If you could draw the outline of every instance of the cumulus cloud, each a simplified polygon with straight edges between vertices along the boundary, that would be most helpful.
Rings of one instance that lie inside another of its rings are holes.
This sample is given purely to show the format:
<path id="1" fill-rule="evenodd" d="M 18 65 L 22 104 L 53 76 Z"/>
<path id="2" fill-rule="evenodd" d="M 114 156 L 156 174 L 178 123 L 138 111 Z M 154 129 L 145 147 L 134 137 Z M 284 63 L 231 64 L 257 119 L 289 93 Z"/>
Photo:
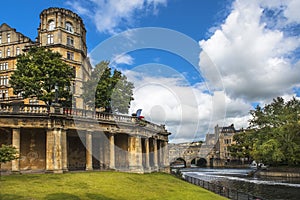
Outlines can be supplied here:
<path id="1" fill-rule="evenodd" d="M 130 26 L 134 23 L 137 18 L 138 14 L 142 15 L 144 13 L 157 14 L 159 6 L 164 6 L 167 4 L 167 0 L 87 0 L 89 1 L 81 0 L 77 0 L 73 1 L 67 1 L 66 4 L 72 7 L 75 11 L 81 15 L 87 16 L 93 21 L 96 26 L 98 31 L 113 34 L 120 31 L 122 29 L 119 27 Z M 87 11 L 87 7 L 94 8 Z"/>
<path id="2" fill-rule="evenodd" d="M 118 64 L 116 65 L 121 64 L 132 65 L 134 62 L 134 58 L 127 54 L 120 54 L 122 55 L 118 55 L 114 56 L 114 57 L 111 62 L 113 63 L 111 64 Z"/>
<path id="3" fill-rule="evenodd" d="M 159 124 L 165 124 L 168 131 L 172 133 L 170 137 L 170 141 L 175 143 L 199 140 L 204 140 L 206 134 L 211 131 L 216 124 L 223 125 L 231 124 L 236 122 L 239 123 L 237 128 L 247 127 L 247 124 L 241 122 L 240 118 L 245 120 L 251 106 L 241 100 L 232 100 L 222 92 L 207 92 L 208 89 L 205 83 L 198 83 L 191 85 L 188 82 L 180 73 L 172 69 L 168 66 L 153 63 L 139 66 L 131 70 L 123 71 L 131 82 L 135 84 L 134 95 L 135 100 L 131 102 L 130 113 L 134 113 L 138 109 L 143 109 L 142 114 L 146 120 Z M 156 73 L 146 73 L 150 67 Z"/>
<path id="4" fill-rule="evenodd" d="M 299 58 L 295 57 L 295 50 L 300 47 L 300 39 L 299 34 L 295 36 L 288 35 L 290 23 L 299 23 L 299 12 L 294 9 L 295 4 L 299 3 L 299 1 L 260 1 L 236 0 L 233 5 L 233 9 L 224 22 L 211 36 L 208 40 L 201 40 L 199 43 L 203 51 L 200 53 L 200 68 L 206 76 L 208 83 L 211 87 L 216 88 L 223 86 L 230 98 L 236 99 L 241 98 L 247 102 L 262 101 L 287 94 L 292 94 L 295 87 L 299 87 L 300 81 L 299 77 L 300 69 L 300 65 Z M 213 78 L 215 74 L 210 73 L 211 62 L 217 66 L 223 80 Z M 272 21 L 271 18 L 276 12 L 281 14 L 277 14 L 277 20 Z M 202 59 L 208 56 L 211 60 Z M 267 10 L 269 14 L 265 14 Z M 271 21 L 274 24 L 270 25 Z"/>

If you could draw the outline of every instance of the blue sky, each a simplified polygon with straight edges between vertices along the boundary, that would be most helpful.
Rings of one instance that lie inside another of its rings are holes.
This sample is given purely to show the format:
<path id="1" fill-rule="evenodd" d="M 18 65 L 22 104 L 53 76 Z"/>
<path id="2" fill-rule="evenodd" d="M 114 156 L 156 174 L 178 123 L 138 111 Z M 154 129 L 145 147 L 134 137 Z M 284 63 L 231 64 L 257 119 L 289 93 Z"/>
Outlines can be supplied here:
<path id="1" fill-rule="evenodd" d="M 50 7 L 61 7 L 73 10 L 81 16 L 86 26 L 88 51 L 92 61 L 96 62 L 104 58 L 112 61 L 111 66 L 120 69 L 135 85 L 134 98 L 130 112 L 142 107 L 145 118 L 156 123 L 166 124 L 168 129 L 172 134 L 170 138 L 172 142 L 180 142 L 204 139 L 205 134 L 211 131 L 216 124 L 223 125 L 235 124 L 236 128 L 248 127 L 249 111 L 256 105 L 264 105 L 279 96 L 289 99 L 293 96 L 299 96 L 300 74 L 299 52 L 300 46 L 300 15 L 298 9 L 300 5 L 299 0 L 200 0 L 142 0 L 138 1 L 126 0 L 104 0 L 36 1 L 30 0 L 20 1 L 3 1 L 0 16 L 0 23 L 4 22 L 34 40 L 37 35 L 37 28 L 39 24 L 39 13 L 44 9 Z"/>

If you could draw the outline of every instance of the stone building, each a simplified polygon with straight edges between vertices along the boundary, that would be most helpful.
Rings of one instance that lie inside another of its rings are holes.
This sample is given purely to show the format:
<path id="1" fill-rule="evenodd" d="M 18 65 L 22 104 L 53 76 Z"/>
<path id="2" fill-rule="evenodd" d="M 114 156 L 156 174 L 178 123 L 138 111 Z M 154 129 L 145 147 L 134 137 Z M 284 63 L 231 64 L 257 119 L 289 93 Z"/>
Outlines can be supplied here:
<path id="1" fill-rule="evenodd" d="M 13 97 L 19 97 L 14 95 L 13 96 L 13 91 L 9 84 L 9 78 L 15 69 L 16 64 L 17 56 L 22 53 L 25 48 L 29 46 L 34 45 L 34 43 L 31 39 L 16 31 L 17 30 L 10 27 L 10 26 L 4 23 L 0 26 L 0 99 L 4 100 Z"/>
<path id="2" fill-rule="evenodd" d="M 170 134 L 163 125 L 157 125 L 135 116 L 114 115 L 85 109 L 83 102 L 80 98 L 82 82 L 89 79 L 92 68 L 87 57 L 86 36 L 86 30 L 82 19 L 72 11 L 60 8 L 50 8 L 42 11 L 40 15 L 40 23 L 36 40 L 34 42 L 5 23 L 0 26 L 0 93 L 0 145 L 4 144 L 13 145 L 19 150 L 20 159 L 2 165 L 2 171 L 22 173 L 37 171 L 60 173 L 72 170 L 116 170 L 142 173 L 162 170 L 168 167 L 169 163 L 168 156 L 168 138 Z M 74 99 L 73 108 L 48 107 L 33 99 L 23 100 L 25 104 L 14 104 L 16 99 L 20 100 L 21 96 L 13 94 L 13 90 L 9 84 L 9 78 L 16 68 L 17 56 L 33 45 L 45 47 L 61 53 L 63 61 L 73 68 L 76 75 L 73 84 L 73 93 Z"/>
<path id="3" fill-rule="evenodd" d="M 18 32 L 5 23 L 0 26 L 0 98 L 3 100 L 9 100 L 20 97 L 22 96 L 14 95 L 12 89 L 9 84 L 9 78 L 10 76 L 16 68 L 17 56 L 25 51 L 29 47 L 33 45 L 46 47 L 61 54 L 64 62 L 74 69 L 75 77 L 72 88 L 73 96 L 73 101 L 72 105 L 77 108 L 84 108 L 83 102 L 80 96 L 82 93 L 82 82 L 88 80 L 92 69 L 87 56 L 86 35 L 86 30 L 82 19 L 75 13 L 69 10 L 60 8 L 50 8 L 42 11 L 40 15 L 40 24 L 38 28 L 38 35 L 35 41 L 31 41 L 31 39 Z M 36 104 L 35 100 L 27 100 L 27 103 Z"/>

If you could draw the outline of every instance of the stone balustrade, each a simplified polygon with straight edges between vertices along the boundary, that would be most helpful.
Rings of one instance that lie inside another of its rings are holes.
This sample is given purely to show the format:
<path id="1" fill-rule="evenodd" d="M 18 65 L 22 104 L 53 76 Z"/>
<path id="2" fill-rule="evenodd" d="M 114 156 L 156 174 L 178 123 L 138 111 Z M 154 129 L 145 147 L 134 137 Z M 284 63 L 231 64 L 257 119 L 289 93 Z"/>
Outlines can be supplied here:
<path id="1" fill-rule="evenodd" d="M 102 121 L 121 122 L 138 124 L 141 126 L 157 131 L 164 131 L 165 127 L 162 125 L 158 125 L 142 119 L 132 116 L 123 115 L 107 113 L 89 110 L 73 108 L 69 108 L 65 107 L 60 109 L 58 113 L 53 110 L 49 106 L 45 105 L 38 105 L 16 104 L 8 104 L 0 104 L 0 113 L 10 114 L 30 114 L 45 115 L 60 114 L 66 116 L 80 118 L 94 119 Z"/>

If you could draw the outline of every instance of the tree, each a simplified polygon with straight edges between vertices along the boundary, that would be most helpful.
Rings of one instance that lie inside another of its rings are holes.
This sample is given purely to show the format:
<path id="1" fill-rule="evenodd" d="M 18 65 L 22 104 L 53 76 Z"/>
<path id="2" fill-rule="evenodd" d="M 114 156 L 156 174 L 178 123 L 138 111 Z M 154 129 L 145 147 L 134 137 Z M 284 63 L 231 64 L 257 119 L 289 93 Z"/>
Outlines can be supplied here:
<path id="1" fill-rule="evenodd" d="M 255 160 L 260 160 L 268 164 L 272 164 L 276 165 L 280 164 L 293 165 L 300 165 L 300 125 L 299 121 L 300 107 L 300 101 L 295 98 L 285 102 L 283 98 L 279 97 L 274 99 L 272 103 L 267 105 L 263 108 L 257 106 L 255 110 L 251 110 L 250 113 L 252 115 L 252 119 L 250 121 L 250 127 L 256 135 L 253 141 L 253 147 L 251 154 Z"/>
<path id="2" fill-rule="evenodd" d="M 0 148 L 0 176 L 1 174 L 1 167 L 2 163 L 4 163 L 9 162 L 13 160 L 18 159 L 18 152 L 16 148 L 10 145 L 6 145 L 2 144 L 2 146 Z"/>
<path id="3" fill-rule="evenodd" d="M 98 108 L 103 109 L 107 112 L 127 113 L 130 103 L 133 99 L 132 94 L 133 96 L 133 91 L 132 91 L 134 87 L 132 83 L 127 80 L 127 77 L 117 70 L 114 70 L 113 74 L 111 73 L 111 69 L 109 66 L 109 62 L 103 61 L 96 65 L 94 69 L 91 74 L 91 78 L 87 82 L 83 83 L 83 92 L 82 97 L 87 105 L 92 108 Z"/>
<path id="4" fill-rule="evenodd" d="M 44 101 L 47 105 L 51 105 L 55 98 L 55 87 L 57 87 L 57 91 L 60 102 L 65 105 L 70 104 L 71 100 L 71 92 L 70 90 L 71 82 L 74 76 L 73 68 L 69 66 L 61 60 L 62 56 L 57 52 L 53 52 L 47 48 L 47 50 L 43 47 L 31 47 L 25 54 L 21 54 L 17 59 L 17 69 L 12 75 L 10 79 L 10 84 L 14 90 L 14 94 L 21 94 L 25 98 L 31 97 L 35 97 L 40 100 Z"/>
<path id="5" fill-rule="evenodd" d="M 233 139 L 236 143 L 228 147 L 229 151 L 230 151 L 232 156 L 236 158 L 247 158 L 247 160 L 250 160 L 251 155 L 250 154 L 253 148 L 253 141 L 255 138 L 255 134 L 249 131 L 243 131 L 243 132 L 236 134 L 233 137 Z"/>

